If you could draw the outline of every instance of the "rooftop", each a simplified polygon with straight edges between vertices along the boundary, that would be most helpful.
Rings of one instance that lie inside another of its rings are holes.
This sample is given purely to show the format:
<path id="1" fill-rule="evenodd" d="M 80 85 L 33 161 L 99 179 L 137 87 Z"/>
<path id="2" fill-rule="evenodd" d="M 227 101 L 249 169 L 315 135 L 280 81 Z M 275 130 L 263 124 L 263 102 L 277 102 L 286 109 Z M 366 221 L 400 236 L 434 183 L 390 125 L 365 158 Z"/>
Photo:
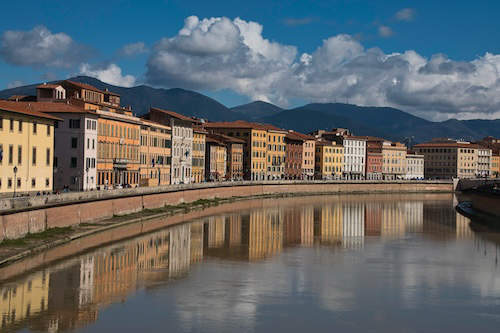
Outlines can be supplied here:
<path id="1" fill-rule="evenodd" d="M 170 116 L 171 117 L 186 121 L 192 122 L 195 123 L 198 121 L 192 118 L 178 113 L 173 111 L 160 109 L 161 108 L 151 107 L 150 110 L 153 111 L 160 112 Z"/>
<path id="2" fill-rule="evenodd" d="M 268 130 L 284 132 L 286 131 L 273 125 L 269 124 L 265 124 L 253 122 L 243 121 L 245 120 L 239 120 L 231 122 L 209 122 L 203 125 L 207 128 L 234 128 L 247 129 Z"/>
<path id="3" fill-rule="evenodd" d="M 49 119 L 54 120 L 61 120 L 61 119 L 40 111 L 42 111 L 39 105 L 34 106 L 38 102 L 22 102 L 10 101 L 0 100 L 0 110 L 28 115 L 30 116 Z"/>

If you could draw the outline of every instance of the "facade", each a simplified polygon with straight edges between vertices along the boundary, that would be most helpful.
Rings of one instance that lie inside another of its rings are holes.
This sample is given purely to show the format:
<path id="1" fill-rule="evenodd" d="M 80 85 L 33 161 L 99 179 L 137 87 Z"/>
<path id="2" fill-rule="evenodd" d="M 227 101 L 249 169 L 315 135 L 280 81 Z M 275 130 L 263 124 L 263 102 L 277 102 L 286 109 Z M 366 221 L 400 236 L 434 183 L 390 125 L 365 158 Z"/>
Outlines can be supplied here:
<path id="1" fill-rule="evenodd" d="M 226 148 L 227 155 L 226 162 L 226 180 L 235 181 L 243 180 L 243 148 L 245 141 L 241 139 L 236 138 L 227 136 L 222 134 L 211 133 L 206 135 L 225 144 Z"/>
<path id="2" fill-rule="evenodd" d="M 303 157 L 303 150 L 304 140 L 293 133 L 295 132 L 288 132 L 285 138 L 286 148 L 285 171 L 285 179 L 303 179 L 303 169 L 302 164 L 304 160 Z"/>
<path id="3" fill-rule="evenodd" d="M 206 152 L 205 144 L 207 131 L 200 127 L 195 127 L 193 130 L 193 136 L 192 171 L 192 181 L 196 183 L 205 182 L 205 150 Z"/>
<path id="4" fill-rule="evenodd" d="M 205 166 L 206 168 L 205 173 L 208 181 L 221 181 L 225 180 L 226 176 L 227 164 L 227 152 L 225 143 L 214 138 L 210 136 L 207 136 L 206 141 L 206 151 L 205 158 L 206 156 Z"/>
<path id="5" fill-rule="evenodd" d="M 500 155 L 497 153 L 493 153 L 491 160 L 491 170 L 490 172 L 491 178 L 499 178 L 500 176 Z"/>
<path id="6" fill-rule="evenodd" d="M 380 138 L 372 137 L 366 137 L 367 141 L 366 158 L 366 179 L 371 180 L 383 180 L 383 163 L 382 144 L 384 140 Z"/>
<path id="7" fill-rule="evenodd" d="M 267 179 L 267 135 L 268 135 L 266 125 L 244 121 L 235 121 L 233 122 L 216 122 L 203 124 L 204 126 L 209 132 L 222 134 L 244 140 L 245 142 L 243 146 L 243 174 L 245 180 L 263 180 Z"/>
<path id="8" fill-rule="evenodd" d="M 146 120 L 141 120 L 140 143 L 140 177 L 139 186 L 153 186 L 170 185 L 171 158 L 171 127 L 163 125 Z"/>
<path id="9" fill-rule="evenodd" d="M 365 179 L 366 165 L 366 139 L 362 137 L 350 136 L 338 136 L 342 139 L 344 150 L 343 177 L 346 179 L 355 179 L 353 180 Z"/>
<path id="10" fill-rule="evenodd" d="M 477 169 L 476 176 L 478 177 L 485 178 L 489 178 L 491 175 L 491 167 L 492 151 L 490 148 L 479 145 L 477 148 Z"/>
<path id="11" fill-rule="evenodd" d="M 343 171 L 342 169 L 344 164 L 344 147 L 334 142 L 323 140 L 318 140 L 315 144 L 316 153 L 315 156 L 315 178 L 324 180 L 339 179 L 342 177 Z"/>
<path id="12" fill-rule="evenodd" d="M 424 155 L 424 174 L 425 178 L 434 179 L 469 178 L 475 178 L 477 167 L 477 146 L 468 142 L 458 141 L 443 139 L 437 139 L 430 142 L 415 145 L 414 149 L 417 154 Z"/>
<path id="13" fill-rule="evenodd" d="M 267 145 L 267 180 L 274 180 L 283 179 L 285 176 L 285 168 L 286 148 L 285 137 L 287 132 L 270 125 L 266 125 L 267 129 L 267 136 L 268 140 Z"/>
<path id="14" fill-rule="evenodd" d="M 166 125 L 171 127 L 172 131 L 172 147 L 171 184 L 187 184 L 191 183 L 192 175 L 192 160 L 193 138 L 193 125 L 196 121 L 193 119 L 172 111 L 164 110 L 157 108 L 151 108 L 149 113 L 144 117 L 152 121 Z"/>
<path id="15" fill-rule="evenodd" d="M 388 180 L 392 180 L 401 179 L 405 178 L 406 172 L 406 153 L 407 149 L 406 146 L 398 142 L 383 141 L 382 145 L 383 165 L 382 169 L 383 175 L 383 179 Z"/>
<path id="16" fill-rule="evenodd" d="M 405 179 L 414 180 L 420 179 L 424 179 L 424 155 L 415 154 L 414 152 L 407 152 L 406 157 L 406 170 Z"/>
<path id="17" fill-rule="evenodd" d="M 0 195 L 13 195 L 14 193 L 49 192 L 53 191 L 53 167 L 54 145 L 54 125 L 58 118 L 54 116 L 36 111 L 27 103 L 4 101 L 0 101 Z"/>

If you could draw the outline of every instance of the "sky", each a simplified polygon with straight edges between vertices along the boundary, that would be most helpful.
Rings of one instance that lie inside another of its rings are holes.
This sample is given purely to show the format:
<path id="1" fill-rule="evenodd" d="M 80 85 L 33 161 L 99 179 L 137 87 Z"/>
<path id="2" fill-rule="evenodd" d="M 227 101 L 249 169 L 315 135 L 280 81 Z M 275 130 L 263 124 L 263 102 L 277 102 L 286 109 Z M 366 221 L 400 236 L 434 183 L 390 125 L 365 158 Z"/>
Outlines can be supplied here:
<path id="1" fill-rule="evenodd" d="M 129 0 L 85 1 L 43 1 L 3 2 L 0 32 L 0 89 L 88 74 L 110 84 L 129 87 L 142 84 L 166 88 L 178 87 L 202 92 L 230 107 L 256 100 L 268 101 L 283 107 L 292 107 L 311 102 L 345 102 L 363 105 L 396 107 L 430 120 L 461 119 L 500 119 L 500 20 L 496 19 L 500 8 L 500 1 L 429 0 L 331 0 L 293 1 L 255 0 L 250 2 L 236 1 L 133 1 Z"/>

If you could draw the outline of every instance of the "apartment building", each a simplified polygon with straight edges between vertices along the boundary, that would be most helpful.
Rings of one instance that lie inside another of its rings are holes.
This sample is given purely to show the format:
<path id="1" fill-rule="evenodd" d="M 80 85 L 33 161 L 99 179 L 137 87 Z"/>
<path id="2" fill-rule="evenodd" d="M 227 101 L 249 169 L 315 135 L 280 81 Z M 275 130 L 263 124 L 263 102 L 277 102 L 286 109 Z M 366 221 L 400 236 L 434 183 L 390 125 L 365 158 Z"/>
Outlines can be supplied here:
<path id="1" fill-rule="evenodd" d="M 193 125 L 198 122 L 194 119 L 172 111 L 159 109 L 160 108 L 151 108 L 145 118 L 164 125 L 170 126 L 172 130 L 172 147 L 171 182 L 173 184 L 187 184 L 192 182 L 192 167 L 193 131 Z"/>
<path id="2" fill-rule="evenodd" d="M 285 138 L 286 147 L 285 170 L 285 179 L 303 179 L 303 169 L 302 164 L 304 160 L 303 156 L 303 152 L 304 140 L 293 132 L 294 131 L 289 131 Z"/>
<path id="3" fill-rule="evenodd" d="M 477 144 L 484 148 L 488 148 L 491 149 L 490 168 L 490 177 L 494 178 L 498 178 L 500 175 L 500 139 L 492 137 L 493 136 L 489 136 L 484 138 L 480 141 Z"/>
<path id="4" fill-rule="evenodd" d="M 237 138 L 215 133 L 211 133 L 206 135 L 225 144 L 226 148 L 227 155 L 226 162 L 226 179 L 229 180 L 236 181 L 243 180 L 243 148 L 245 141 Z"/>
<path id="5" fill-rule="evenodd" d="M 244 140 L 243 151 L 243 171 L 244 179 L 249 180 L 262 180 L 267 179 L 267 152 L 268 134 L 267 127 L 262 124 L 243 121 L 236 121 L 232 122 L 210 122 L 203 125 L 209 132 L 222 134 Z"/>
<path id="6" fill-rule="evenodd" d="M 500 154 L 496 153 L 492 153 L 491 162 L 491 170 L 490 172 L 491 178 L 499 178 L 500 176 Z"/>
<path id="7" fill-rule="evenodd" d="M 491 175 L 491 168 L 492 150 L 489 148 L 482 145 L 478 145 L 477 150 L 477 169 L 476 176 L 478 177 L 485 178 L 489 178 Z"/>
<path id="8" fill-rule="evenodd" d="M 205 173 L 208 181 L 222 181 L 226 179 L 227 161 L 227 152 L 225 142 L 218 140 L 214 137 L 208 135 L 206 138 L 206 149 L 205 158 L 206 156 L 205 169 L 206 167 Z"/>
<path id="9" fill-rule="evenodd" d="M 193 128 L 193 136 L 192 171 L 192 182 L 196 183 L 205 182 L 205 162 L 206 140 L 206 136 L 208 132 L 198 125 Z"/>
<path id="10" fill-rule="evenodd" d="M 362 137 L 352 136 L 339 136 L 339 138 L 342 138 L 342 142 L 344 149 L 343 176 L 346 179 L 352 179 L 354 180 L 365 179 L 366 175 L 366 139 Z M 337 143 L 341 143 L 338 140 Z"/>
<path id="11" fill-rule="evenodd" d="M 344 157 L 345 153 L 344 151 L 344 147 L 339 144 L 335 142 L 324 140 L 318 140 L 315 144 L 316 153 L 315 154 L 315 179 L 323 179 L 328 180 L 335 179 L 339 179 L 343 176 Z"/>
<path id="12" fill-rule="evenodd" d="M 140 127 L 140 177 L 139 186 L 158 186 L 170 184 L 171 160 L 171 128 L 168 126 L 142 119 Z"/>
<path id="13" fill-rule="evenodd" d="M 409 180 L 413 180 L 424 179 L 424 155 L 417 154 L 411 150 L 406 153 L 406 173 L 404 178 Z"/>
<path id="14" fill-rule="evenodd" d="M 382 144 L 385 140 L 380 138 L 374 137 L 366 137 L 367 141 L 366 156 L 366 179 L 371 180 L 383 180 L 383 163 Z"/>
<path id="15" fill-rule="evenodd" d="M 432 141 L 415 145 L 414 149 L 417 154 L 424 155 L 424 174 L 425 178 L 436 179 L 467 178 L 475 178 L 477 167 L 477 146 L 468 142 L 445 139 L 436 139 Z"/>
<path id="16" fill-rule="evenodd" d="M 267 180 L 274 180 L 283 179 L 285 176 L 285 170 L 286 148 L 285 138 L 287 131 L 282 130 L 271 125 L 265 125 L 267 132 L 267 136 L 268 140 L 267 145 Z"/>
<path id="17" fill-rule="evenodd" d="M 293 131 L 293 134 L 303 140 L 302 149 L 303 147 L 302 156 L 303 157 L 302 164 L 302 179 L 314 179 L 315 163 L 315 147 L 316 139 L 312 136 L 308 135 L 298 132 Z"/>
<path id="18" fill-rule="evenodd" d="M 12 195 L 20 193 L 41 192 L 49 192 L 53 190 L 53 168 L 54 146 L 54 125 L 60 118 L 34 110 L 30 103 L 6 101 L 0 101 L 0 195 Z"/>
<path id="19" fill-rule="evenodd" d="M 406 172 L 406 154 L 407 150 L 406 146 L 398 142 L 383 141 L 382 145 L 382 149 L 383 165 L 382 167 L 383 179 L 388 180 L 392 180 L 401 179 L 405 178 Z"/>

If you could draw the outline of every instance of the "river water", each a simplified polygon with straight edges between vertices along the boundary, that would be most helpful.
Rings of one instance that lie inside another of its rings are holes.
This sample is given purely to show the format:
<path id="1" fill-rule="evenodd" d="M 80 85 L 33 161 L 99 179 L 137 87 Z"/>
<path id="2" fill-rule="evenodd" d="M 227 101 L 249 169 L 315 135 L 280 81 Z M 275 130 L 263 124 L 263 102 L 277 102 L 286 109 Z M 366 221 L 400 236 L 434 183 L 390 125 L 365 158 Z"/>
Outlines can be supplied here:
<path id="1" fill-rule="evenodd" d="M 246 202 L 244 208 L 198 219 L 187 223 L 103 246 L 85 253 L 44 265 L 0 283 L 0 300 L 1 332 L 60 331 L 94 332 L 344 332 L 498 332 L 500 325 L 500 276 L 497 257 L 498 234 L 490 231 L 474 232 L 469 220 L 454 211 L 455 199 L 451 194 L 426 195 L 354 195 L 255 200 Z"/>

